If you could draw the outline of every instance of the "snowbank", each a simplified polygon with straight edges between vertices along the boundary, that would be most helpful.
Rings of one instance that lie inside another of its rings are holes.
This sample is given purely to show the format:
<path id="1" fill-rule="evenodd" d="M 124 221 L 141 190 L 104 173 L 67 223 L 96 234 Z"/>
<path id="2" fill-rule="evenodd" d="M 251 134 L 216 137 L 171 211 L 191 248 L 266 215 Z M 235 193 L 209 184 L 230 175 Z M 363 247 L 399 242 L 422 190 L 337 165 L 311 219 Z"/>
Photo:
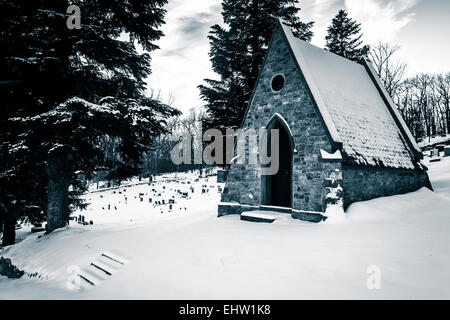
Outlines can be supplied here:
<path id="1" fill-rule="evenodd" d="M 353 204 L 348 210 L 343 221 L 330 224 L 324 223 L 314 224 L 285 217 L 270 224 L 260 224 L 240 220 L 238 215 L 217 218 L 217 204 L 220 200 L 216 187 L 209 187 L 209 192 L 201 194 L 206 185 L 216 185 L 213 178 L 200 180 L 191 184 L 196 189 L 191 199 L 175 198 L 182 207 L 186 204 L 187 210 L 160 213 L 159 209 L 132 197 L 127 205 L 121 204 L 120 212 L 111 213 L 101 209 L 105 204 L 90 194 L 95 207 L 90 216 L 95 222 L 93 226 L 83 226 L 76 224 L 48 235 L 31 235 L 20 243 L 0 252 L 20 268 L 29 273 L 38 272 L 42 279 L 24 276 L 16 281 L 0 277 L 0 298 L 89 299 L 287 299 L 346 298 L 367 299 L 450 299 L 450 251 L 448 247 L 450 242 L 450 158 L 429 166 L 432 182 L 436 192 L 423 189 L 413 193 L 382 198 Z M 113 275 L 95 287 L 69 290 L 67 284 L 72 279 L 74 266 L 84 269 L 105 250 L 125 258 L 128 262 Z M 162 192 L 162 184 L 157 186 L 137 186 L 126 189 L 128 194 L 150 193 L 152 187 Z M 367 284 L 374 270 L 379 270 L 381 288 L 372 290 Z M 124 196 L 107 191 L 101 201 L 118 201 Z M 190 186 L 179 183 L 165 184 L 168 196 L 171 190 Z"/>

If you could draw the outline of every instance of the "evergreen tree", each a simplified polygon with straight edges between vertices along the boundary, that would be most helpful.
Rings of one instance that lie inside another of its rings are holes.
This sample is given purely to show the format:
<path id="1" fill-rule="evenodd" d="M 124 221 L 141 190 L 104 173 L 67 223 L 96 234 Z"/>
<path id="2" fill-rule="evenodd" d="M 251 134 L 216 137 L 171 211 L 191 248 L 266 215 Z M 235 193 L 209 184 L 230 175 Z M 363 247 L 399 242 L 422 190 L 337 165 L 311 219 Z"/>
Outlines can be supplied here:
<path id="1" fill-rule="evenodd" d="M 326 44 L 325 48 L 329 51 L 351 60 L 358 61 L 363 54 L 360 47 L 362 43 L 361 39 L 362 35 L 361 33 L 360 24 L 348 17 L 348 13 L 344 10 L 341 9 L 333 19 L 331 24 L 328 28 L 328 32 L 326 38 Z"/>
<path id="2" fill-rule="evenodd" d="M 206 101 L 207 120 L 203 127 L 210 128 L 235 128 L 239 126 L 262 64 L 277 18 L 283 18 L 291 28 L 295 36 L 301 39 L 309 41 L 313 34 L 311 30 L 313 22 L 304 23 L 299 19 L 298 14 L 301 9 L 297 7 L 299 0 L 222 0 L 222 16 L 227 28 L 217 25 L 212 26 L 208 37 L 210 42 L 210 56 L 213 70 L 220 76 L 220 80 L 205 79 L 205 84 L 199 86 L 202 99 Z"/>
<path id="3" fill-rule="evenodd" d="M 72 1 L 54 0 L 1 0 L 0 5 L 1 18 L 0 27 L 2 50 L 0 54 L 0 65 L 3 70 L 0 81 L 4 109 L 0 117 L 0 155 L 3 161 L 0 165 L 0 199 L 12 219 L 25 213 L 27 208 L 39 208 L 38 212 L 47 216 L 50 231 L 66 223 L 70 206 L 82 205 L 76 196 L 80 190 L 79 174 L 90 175 L 94 170 L 116 168 L 124 176 L 135 173 L 142 152 L 148 150 L 154 136 L 164 131 L 164 119 L 179 112 L 147 96 L 145 80 L 150 73 L 150 52 L 158 48 L 154 43 L 163 35 L 159 28 L 164 22 L 166 0 L 132 0 L 116 2 L 101 0 L 84 0 Z M 116 137 L 120 140 L 116 159 L 106 159 L 102 149 L 95 147 L 108 137 Z M 78 6 L 81 11 L 81 29 L 69 29 L 66 22 L 71 15 L 66 13 L 69 4 Z M 139 55 L 136 50 L 137 42 L 148 52 Z M 128 34 L 129 40 L 121 38 L 122 34 Z"/>

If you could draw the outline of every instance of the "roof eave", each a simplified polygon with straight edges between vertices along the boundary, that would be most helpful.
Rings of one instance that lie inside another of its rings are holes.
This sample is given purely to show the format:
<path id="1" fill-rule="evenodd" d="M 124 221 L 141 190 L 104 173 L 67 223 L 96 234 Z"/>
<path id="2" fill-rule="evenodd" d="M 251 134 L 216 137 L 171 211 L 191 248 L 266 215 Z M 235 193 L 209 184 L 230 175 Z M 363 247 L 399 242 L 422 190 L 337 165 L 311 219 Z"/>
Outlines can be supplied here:
<path id="1" fill-rule="evenodd" d="M 409 143 L 416 159 L 423 159 L 423 155 L 420 149 L 412 135 L 403 118 L 400 114 L 395 105 L 392 99 L 384 87 L 381 81 L 372 65 L 366 58 L 362 57 L 359 62 L 364 66 L 376 88 L 388 109 L 390 113 L 400 130 L 402 134 L 406 139 Z"/>

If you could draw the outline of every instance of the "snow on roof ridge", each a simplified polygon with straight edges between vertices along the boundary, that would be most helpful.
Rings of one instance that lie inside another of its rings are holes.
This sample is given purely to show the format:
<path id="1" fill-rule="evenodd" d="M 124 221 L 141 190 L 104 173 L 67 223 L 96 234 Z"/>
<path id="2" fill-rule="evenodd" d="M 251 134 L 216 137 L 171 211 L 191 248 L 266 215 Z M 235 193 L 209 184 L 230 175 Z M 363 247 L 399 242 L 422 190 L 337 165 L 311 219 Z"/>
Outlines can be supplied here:
<path id="1" fill-rule="evenodd" d="M 299 66 L 304 76 L 320 112 L 332 139 L 336 143 L 343 143 L 329 113 L 327 109 L 320 93 L 308 68 L 304 58 L 299 50 L 293 50 L 298 47 L 296 45 L 296 40 L 290 28 L 286 25 L 284 23 L 282 19 L 279 19 L 279 23 L 284 33 Z"/>
<path id="2" fill-rule="evenodd" d="M 354 62 L 296 38 L 288 26 L 280 19 L 279 24 L 296 62 L 305 79 L 332 140 L 338 143 L 333 148 L 342 150 L 349 161 L 362 165 L 412 169 L 415 167 L 414 163 L 420 158 L 415 141 L 412 141 L 410 133 L 398 112 L 376 76 L 363 59 L 360 63 Z"/>
<path id="3" fill-rule="evenodd" d="M 351 64 L 361 65 L 361 64 L 355 61 L 348 59 L 337 54 L 315 45 L 302 39 L 296 38 L 293 36 L 292 31 L 286 24 L 287 22 L 280 18 L 279 20 L 281 20 L 280 22 L 282 26 L 292 34 L 293 38 L 293 40 L 297 43 L 299 42 L 305 45 L 321 51 L 325 53 L 326 54 L 331 55 L 340 60 Z"/>

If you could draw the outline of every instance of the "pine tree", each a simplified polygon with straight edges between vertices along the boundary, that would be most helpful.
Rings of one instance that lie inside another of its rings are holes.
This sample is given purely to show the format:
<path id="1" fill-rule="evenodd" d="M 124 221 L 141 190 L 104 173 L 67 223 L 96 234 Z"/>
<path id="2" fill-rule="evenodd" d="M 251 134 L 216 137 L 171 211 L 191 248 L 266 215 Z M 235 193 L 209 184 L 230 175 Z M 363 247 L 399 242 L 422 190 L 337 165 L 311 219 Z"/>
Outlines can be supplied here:
<path id="1" fill-rule="evenodd" d="M 293 31 L 294 35 L 299 38 L 307 41 L 311 40 L 313 34 L 311 30 L 313 22 L 304 23 L 299 18 L 298 0 L 222 0 L 222 16 L 227 28 L 217 25 L 212 26 L 208 37 L 210 42 L 210 56 L 213 70 L 220 76 L 220 80 L 205 79 L 205 84 L 199 86 L 202 99 L 206 101 L 207 120 L 203 127 L 207 128 L 235 128 L 239 126 L 262 64 L 277 18 L 283 18 Z"/>
<path id="2" fill-rule="evenodd" d="M 360 24 L 348 17 L 348 13 L 344 10 L 341 9 L 333 19 L 331 24 L 328 28 L 328 32 L 326 38 L 326 44 L 325 48 L 330 51 L 341 56 L 354 61 L 358 61 L 362 55 L 362 50 L 360 47 L 362 43 L 361 38 L 362 37 Z"/>
<path id="3" fill-rule="evenodd" d="M 164 119 L 180 112 L 145 95 L 146 85 L 145 80 L 150 73 L 150 52 L 158 48 L 154 43 L 163 35 L 159 28 L 164 22 L 166 0 L 131 0 L 111 3 L 103 0 L 88 0 L 70 1 L 70 5 L 78 5 L 81 10 L 81 29 L 71 29 L 67 27 L 69 1 L 53 0 L 3 0 L 0 4 L 1 19 L 0 26 L 1 41 L 0 64 L 3 70 L 0 85 L 4 108 L 0 118 L 0 155 L 5 161 L 0 164 L 0 199 L 8 210 L 8 215 L 22 215 L 27 207 L 38 206 L 49 221 L 49 231 L 61 226 L 67 221 L 69 208 L 81 204 L 76 195 L 80 186 L 78 174 L 89 175 L 97 169 L 118 168 L 122 175 L 129 175 L 136 172 L 142 152 L 149 149 L 154 136 L 164 131 Z M 95 147 L 109 137 L 116 137 L 120 141 L 115 159 L 106 159 L 102 149 Z M 138 42 L 147 52 L 139 55 L 135 49 Z M 119 37 L 125 33 L 130 37 L 128 41 Z M 68 192 L 69 183 L 76 190 Z M 110 110 L 113 114 L 107 115 L 104 110 Z M 27 193 L 30 189 L 39 191 Z"/>

